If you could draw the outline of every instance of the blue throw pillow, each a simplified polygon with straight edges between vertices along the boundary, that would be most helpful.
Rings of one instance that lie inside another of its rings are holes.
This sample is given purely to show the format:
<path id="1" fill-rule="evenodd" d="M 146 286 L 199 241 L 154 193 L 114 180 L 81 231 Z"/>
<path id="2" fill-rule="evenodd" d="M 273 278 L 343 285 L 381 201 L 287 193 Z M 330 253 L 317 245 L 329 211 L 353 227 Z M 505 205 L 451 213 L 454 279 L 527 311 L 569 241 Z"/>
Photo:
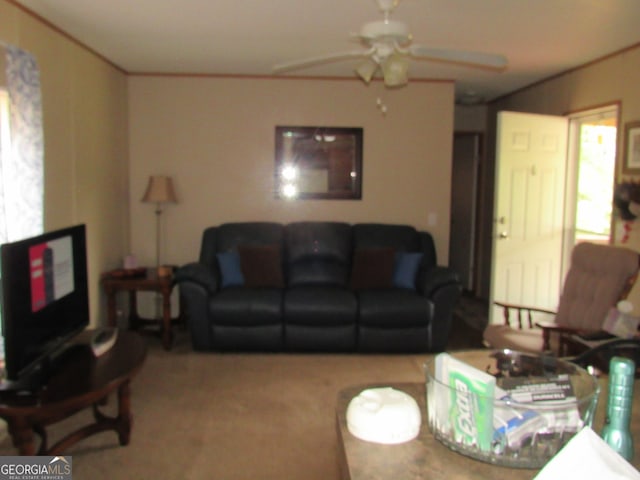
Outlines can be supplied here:
<path id="1" fill-rule="evenodd" d="M 234 286 L 244 286 L 245 280 L 241 268 L 240 257 L 237 252 L 224 252 L 216 254 L 222 278 L 221 281 L 221 287 L 224 288 Z"/>
<path id="2" fill-rule="evenodd" d="M 393 277 L 393 285 L 398 288 L 402 288 L 415 290 L 415 282 L 417 274 L 423 255 L 422 253 L 397 252 L 395 256 L 394 272 Z"/>

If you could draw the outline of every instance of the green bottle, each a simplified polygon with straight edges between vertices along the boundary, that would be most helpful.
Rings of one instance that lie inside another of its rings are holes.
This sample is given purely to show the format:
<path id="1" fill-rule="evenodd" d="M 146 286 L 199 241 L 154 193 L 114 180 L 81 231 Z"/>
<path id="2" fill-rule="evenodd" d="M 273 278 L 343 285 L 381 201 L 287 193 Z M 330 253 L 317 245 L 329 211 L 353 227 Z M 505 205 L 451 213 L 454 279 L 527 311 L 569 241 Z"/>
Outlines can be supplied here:
<path id="1" fill-rule="evenodd" d="M 630 428 L 635 368 L 634 360 L 622 357 L 613 357 L 610 362 L 609 375 L 608 400 L 605 421 L 601 436 L 609 446 L 629 461 L 633 459 L 634 450 L 633 439 Z"/>

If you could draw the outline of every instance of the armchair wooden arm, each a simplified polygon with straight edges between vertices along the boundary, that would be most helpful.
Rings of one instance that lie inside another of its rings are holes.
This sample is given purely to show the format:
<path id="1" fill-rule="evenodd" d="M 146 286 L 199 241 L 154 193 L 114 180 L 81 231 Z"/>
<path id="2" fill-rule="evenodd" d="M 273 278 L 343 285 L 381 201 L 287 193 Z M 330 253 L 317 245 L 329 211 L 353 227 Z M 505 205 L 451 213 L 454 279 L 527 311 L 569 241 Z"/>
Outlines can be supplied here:
<path id="1" fill-rule="evenodd" d="M 504 324 L 507 326 L 511 326 L 510 319 L 510 313 L 512 309 L 517 311 L 518 328 L 522 330 L 523 324 L 522 313 L 525 312 L 527 313 L 528 328 L 533 328 L 533 320 L 532 313 L 534 312 L 555 315 L 557 312 L 535 307 L 512 304 L 501 302 L 494 302 L 494 304 L 503 308 Z"/>
<path id="2" fill-rule="evenodd" d="M 585 333 L 585 329 L 578 329 L 569 327 L 565 327 L 549 322 L 536 322 L 536 326 L 542 329 L 543 345 L 543 351 L 551 351 L 551 334 L 554 333 L 559 335 L 558 354 L 560 356 L 566 356 L 568 348 L 567 341 L 567 336 L 573 334 L 581 334 Z"/>

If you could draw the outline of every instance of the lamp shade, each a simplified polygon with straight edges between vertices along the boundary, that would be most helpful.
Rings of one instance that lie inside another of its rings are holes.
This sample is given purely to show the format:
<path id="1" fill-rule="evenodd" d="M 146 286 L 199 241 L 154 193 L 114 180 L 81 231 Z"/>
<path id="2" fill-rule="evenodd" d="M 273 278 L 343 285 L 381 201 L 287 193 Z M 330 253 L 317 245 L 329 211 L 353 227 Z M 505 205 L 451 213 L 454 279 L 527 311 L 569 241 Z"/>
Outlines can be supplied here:
<path id="1" fill-rule="evenodd" d="M 364 82 L 368 84 L 378 68 L 378 64 L 372 60 L 369 59 L 359 65 L 355 70 L 358 75 Z"/>
<path id="2" fill-rule="evenodd" d="M 142 202 L 155 203 L 177 203 L 177 200 L 171 177 L 167 176 L 154 175 L 149 177 L 149 180 L 146 191 L 142 199 Z"/>
<path id="3" fill-rule="evenodd" d="M 409 61 L 405 56 L 393 54 L 389 57 L 382 66 L 384 78 L 384 82 L 387 87 L 398 87 L 406 85 L 408 82 L 408 74 Z"/>

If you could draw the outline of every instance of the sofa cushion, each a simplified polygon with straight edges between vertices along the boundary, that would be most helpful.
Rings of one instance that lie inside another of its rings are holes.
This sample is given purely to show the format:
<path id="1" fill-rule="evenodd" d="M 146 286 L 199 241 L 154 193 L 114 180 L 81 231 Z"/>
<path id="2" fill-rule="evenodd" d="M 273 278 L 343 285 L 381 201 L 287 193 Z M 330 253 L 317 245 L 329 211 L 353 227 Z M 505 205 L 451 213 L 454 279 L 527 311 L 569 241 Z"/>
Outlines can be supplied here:
<path id="1" fill-rule="evenodd" d="M 349 277 L 352 247 L 351 242 L 351 226 L 345 223 L 337 222 L 296 222 L 285 226 L 285 243 L 287 278 L 288 286 L 315 285 L 331 285 L 343 287 L 347 286 Z"/>
<path id="2" fill-rule="evenodd" d="M 404 289 L 389 289 L 387 290 L 364 290 L 357 293 L 359 305 L 359 317 L 358 321 L 360 326 L 372 326 L 390 329 L 413 327 L 423 327 L 429 324 L 433 315 L 433 305 L 430 300 L 414 292 Z"/>
<path id="3" fill-rule="evenodd" d="M 282 288 L 284 285 L 280 247 L 279 245 L 263 245 L 259 246 L 241 245 L 238 249 L 240 259 L 240 263 L 245 282 L 245 286 L 250 287 L 265 287 Z"/>
<path id="4" fill-rule="evenodd" d="M 307 325 L 315 327 L 332 326 L 350 324 L 355 325 L 357 317 L 357 303 L 355 293 L 343 287 L 309 285 L 290 288 L 285 291 L 284 302 L 284 312 L 285 332 L 288 325 Z"/>
<path id="5" fill-rule="evenodd" d="M 216 255 L 221 276 L 221 288 L 244 285 L 245 281 L 241 268 L 240 258 L 237 252 L 221 252 Z"/>
<path id="6" fill-rule="evenodd" d="M 393 286 L 400 288 L 404 288 L 414 290 L 416 289 L 416 277 L 423 257 L 422 253 L 397 252 L 395 255 L 395 259 L 393 277 Z"/>
<path id="7" fill-rule="evenodd" d="M 282 301 L 283 293 L 282 289 L 260 288 L 232 288 L 223 290 L 212 296 L 209 302 L 209 312 L 217 325 L 239 327 L 282 324 Z"/>
<path id="8" fill-rule="evenodd" d="M 367 248 L 365 249 L 357 249 L 354 253 L 352 269 L 351 274 L 350 287 L 355 290 L 362 289 L 378 289 L 391 288 L 394 270 L 395 253 L 392 248 Z"/>

